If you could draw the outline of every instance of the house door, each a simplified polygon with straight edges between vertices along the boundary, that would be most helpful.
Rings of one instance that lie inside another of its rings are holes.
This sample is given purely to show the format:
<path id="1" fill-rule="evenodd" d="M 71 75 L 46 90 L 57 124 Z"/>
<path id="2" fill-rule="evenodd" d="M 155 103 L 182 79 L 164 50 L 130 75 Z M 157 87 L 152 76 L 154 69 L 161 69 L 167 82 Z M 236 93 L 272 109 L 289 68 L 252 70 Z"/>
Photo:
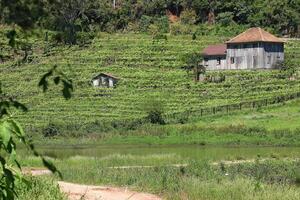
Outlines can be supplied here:
<path id="1" fill-rule="evenodd" d="M 253 56 L 253 68 L 256 69 L 258 65 L 258 56 Z"/>

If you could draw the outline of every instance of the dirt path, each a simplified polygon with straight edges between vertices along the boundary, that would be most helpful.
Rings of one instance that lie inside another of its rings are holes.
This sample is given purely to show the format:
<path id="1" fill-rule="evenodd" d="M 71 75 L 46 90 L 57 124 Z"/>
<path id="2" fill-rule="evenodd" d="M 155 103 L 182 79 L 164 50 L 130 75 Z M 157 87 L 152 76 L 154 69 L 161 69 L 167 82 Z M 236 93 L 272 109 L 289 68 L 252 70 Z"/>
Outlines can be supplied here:
<path id="1" fill-rule="evenodd" d="M 60 181 L 58 181 L 58 185 L 63 193 L 67 194 L 69 200 L 161 200 L 161 198 L 152 194 L 136 192 L 129 190 L 126 188 L 113 187 L 97 186 L 77 184 Z M 34 176 L 47 175 L 52 173 L 49 170 L 41 168 L 27 168 L 22 171 L 26 174 L 30 174 Z M 210 163 L 213 165 L 218 165 L 222 163 L 226 165 L 232 165 L 246 163 L 251 163 L 255 162 L 255 159 L 251 159 L 247 160 L 223 161 Z M 156 166 L 116 166 L 114 167 L 109 167 L 107 168 L 118 169 L 142 168 L 152 168 Z M 174 164 L 168 166 L 172 167 L 186 167 L 188 164 Z M 259 161 L 265 161 L 268 159 L 263 159 Z"/>
<path id="2" fill-rule="evenodd" d="M 69 182 L 57 181 L 61 191 L 67 195 L 69 200 L 161 200 L 161 198 L 152 194 L 136 192 L 129 190 L 126 188 L 111 187 L 87 185 L 68 183 Z M 44 169 L 39 169 L 25 169 L 23 170 L 25 174 L 30 174 L 34 176 L 47 175 L 52 173 L 48 170 Z"/>

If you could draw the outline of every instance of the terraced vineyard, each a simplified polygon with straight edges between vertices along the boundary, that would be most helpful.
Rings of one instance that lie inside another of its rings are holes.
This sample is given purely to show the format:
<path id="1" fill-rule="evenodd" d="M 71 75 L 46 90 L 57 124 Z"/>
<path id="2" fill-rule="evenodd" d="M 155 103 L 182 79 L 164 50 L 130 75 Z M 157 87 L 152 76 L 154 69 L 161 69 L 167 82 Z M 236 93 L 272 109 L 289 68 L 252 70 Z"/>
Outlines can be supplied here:
<path id="1" fill-rule="evenodd" d="M 0 64 L 1 81 L 7 93 L 12 94 L 29 107 L 30 111 L 26 117 L 19 113 L 15 113 L 23 124 L 32 128 L 38 128 L 45 127 L 49 122 L 67 127 L 88 126 L 103 121 L 115 121 L 135 119 L 145 116 L 144 105 L 148 99 L 160 99 L 163 103 L 166 113 L 176 113 L 188 110 L 197 110 L 201 108 L 259 99 L 300 91 L 300 80 L 277 79 L 278 71 L 233 71 L 223 72 L 226 76 L 226 81 L 221 83 L 194 83 L 192 73 L 189 74 L 181 68 L 183 64 L 180 59 L 183 54 L 191 52 L 198 52 L 208 45 L 225 41 L 227 38 L 205 37 L 199 37 L 193 41 L 191 36 L 168 36 L 168 40 L 153 41 L 151 36 L 139 34 L 99 34 L 89 47 L 74 46 L 70 47 L 57 46 L 45 53 L 43 41 L 35 40 L 35 55 L 32 62 L 21 66 L 13 66 L 11 61 Z M 60 91 L 52 87 L 50 92 L 43 94 L 37 84 L 43 74 L 54 65 L 58 65 L 74 81 L 75 91 L 71 100 L 65 101 L 61 96 Z M 91 84 L 91 78 L 102 72 L 110 73 L 121 78 L 121 80 L 115 89 L 101 88 L 94 88 Z M 288 41 L 286 45 L 286 54 L 293 54 L 293 62 L 300 64 L 300 41 Z"/>

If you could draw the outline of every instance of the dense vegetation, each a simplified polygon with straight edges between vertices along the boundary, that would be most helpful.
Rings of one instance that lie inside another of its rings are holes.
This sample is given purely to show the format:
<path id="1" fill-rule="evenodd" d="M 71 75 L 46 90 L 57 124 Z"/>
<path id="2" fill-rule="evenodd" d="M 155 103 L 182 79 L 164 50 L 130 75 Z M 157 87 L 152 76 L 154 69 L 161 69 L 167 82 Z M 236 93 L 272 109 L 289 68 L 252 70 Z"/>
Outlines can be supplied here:
<path id="1" fill-rule="evenodd" d="M 58 30 L 73 36 L 76 31 L 90 31 L 94 30 L 109 31 L 119 31 L 130 30 L 143 32 L 158 26 L 162 32 L 168 32 L 168 19 L 165 14 L 175 16 L 172 18 L 181 18 L 181 24 L 186 25 L 201 24 L 205 23 L 212 24 L 217 23 L 223 26 L 235 24 L 241 24 L 249 26 L 256 26 L 269 27 L 275 32 L 282 34 L 295 35 L 299 35 L 299 23 L 300 3 L 296 0 L 273 0 L 269 1 L 259 0 L 242 0 L 238 2 L 231 0 L 222 1 L 218 0 L 159 0 L 96 0 L 46 0 L 42 1 L 32 0 L 3 0 L 0 4 L 0 21 L 4 23 L 15 23 L 20 25 L 25 28 L 31 28 L 36 26 L 54 30 Z M 70 37 L 68 42 L 74 42 L 74 38 Z"/>
<path id="2" fill-rule="evenodd" d="M 17 114 L 18 118 L 32 132 L 39 132 L 43 129 L 48 127 L 56 132 L 67 132 L 73 134 L 109 131 L 115 128 L 134 128 L 142 122 L 138 120 L 147 116 L 147 103 L 153 99 L 160 100 L 155 104 L 161 104 L 165 116 L 186 111 L 192 111 L 207 107 L 236 103 L 266 98 L 299 91 L 299 79 L 290 80 L 288 76 L 282 76 L 282 72 L 277 70 L 271 71 L 247 71 L 207 72 L 214 76 L 226 75 L 226 80 L 220 83 L 208 82 L 198 83 L 194 82 L 193 72 L 185 70 L 181 57 L 189 53 L 200 52 L 206 45 L 225 41 L 229 37 L 200 36 L 194 40 L 191 35 L 168 35 L 166 39 L 153 39 L 151 35 L 139 34 L 100 34 L 87 45 L 64 46 L 53 43 L 51 39 L 55 34 L 36 31 L 31 34 L 35 35 L 27 39 L 32 49 L 24 61 L 24 50 L 8 47 L 9 40 L 5 38 L 5 33 L 10 30 L 9 27 L 3 27 L 2 36 L 2 44 L 7 53 L 4 57 L 4 62 L 0 63 L 1 81 L 7 93 L 12 94 L 30 108 L 28 115 Z M 37 85 L 42 75 L 55 65 L 73 79 L 75 92 L 73 98 L 65 102 L 54 86 L 51 93 L 45 94 L 41 93 Z M 108 72 L 122 78 L 117 87 L 113 89 L 103 88 L 93 88 L 90 82 L 92 77 L 102 72 Z M 297 68 L 299 61 L 300 43 L 296 41 L 288 41 L 286 45 L 286 58 Z M 187 120 L 185 116 L 181 116 L 175 121 L 183 123 Z M 48 42 L 43 39 L 46 34 L 49 38 Z M 21 42 L 23 38 L 19 36 L 17 42 Z"/>
<path id="3" fill-rule="evenodd" d="M 26 136 L 16 119 L 20 121 L 31 135 L 37 133 L 46 137 L 62 134 L 69 135 L 88 135 L 93 139 L 94 133 L 107 133 L 99 136 L 105 138 L 104 143 L 132 143 L 167 144 L 190 143 L 203 145 L 212 144 L 299 145 L 299 111 L 295 110 L 300 102 L 278 109 L 262 110 L 258 108 L 255 114 L 245 112 L 235 115 L 202 118 L 199 123 L 199 109 L 207 108 L 219 106 L 267 99 L 275 102 L 281 95 L 299 93 L 300 42 L 296 40 L 289 40 L 286 44 L 286 61 L 280 70 L 266 71 L 244 71 L 206 72 L 206 82 L 195 83 L 192 69 L 195 63 L 183 61 L 191 55 L 196 55 L 207 45 L 222 42 L 252 26 L 261 26 L 278 35 L 295 37 L 299 37 L 300 9 L 300 2 L 296 0 L 259 0 L 225 1 L 211 0 L 207 1 L 159 0 L 96 0 L 1 0 L 0 5 L 0 130 L 1 185 L 0 197 L 4 199 L 13 199 L 18 195 L 18 199 L 65 199 L 51 179 L 43 178 L 22 177 L 16 153 L 16 138 L 29 147 L 35 156 L 40 156 Z M 254 163 L 228 166 L 167 155 L 150 157 L 120 156 L 94 159 L 84 158 L 53 159 L 54 163 L 62 170 L 66 180 L 95 184 L 110 184 L 132 186 L 136 189 L 151 191 L 169 199 L 297 199 L 299 195 L 299 160 L 274 161 L 258 160 Z M 115 89 L 93 88 L 90 82 L 92 77 L 101 72 L 108 72 L 122 78 Z M 55 166 L 44 158 L 40 159 L 25 156 L 21 159 L 21 164 L 45 166 L 54 172 L 58 171 Z M 114 165 L 125 164 L 158 165 L 154 167 L 133 169 L 106 168 Z M 75 92 L 71 101 L 64 101 L 60 93 L 68 100 L 74 88 Z M 171 167 L 175 163 L 187 163 L 182 167 Z M 18 109 L 26 111 L 28 106 L 30 113 L 22 113 Z M 210 127 L 206 124 L 213 121 Z M 181 123 L 174 125 L 169 122 Z"/>

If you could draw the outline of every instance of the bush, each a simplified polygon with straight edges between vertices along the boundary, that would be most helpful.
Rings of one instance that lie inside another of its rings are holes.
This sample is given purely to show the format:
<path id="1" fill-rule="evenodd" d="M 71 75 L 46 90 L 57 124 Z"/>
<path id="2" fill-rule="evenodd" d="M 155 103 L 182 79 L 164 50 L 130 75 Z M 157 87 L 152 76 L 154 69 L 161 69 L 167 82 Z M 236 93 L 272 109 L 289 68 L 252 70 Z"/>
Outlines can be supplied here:
<path id="1" fill-rule="evenodd" d="M 144 15 L 143 15 L 139 21 L 139 30 L 142 32 L 147 32 L 150 25 L 151 25 L 152 21 L 152 17 Z"/>
<path id="2" fill-rule="evenodd" d="M 244 31 L 248 28 L 248 26 L 235 24 L 231 24 L 227 26 L 224 26 L 220 24 L 211 25 L 205 24 L 201 24 L 197 26 L 196 33 L 198 35 L 215 36 L 228 37 L 232 37 L 239 34 Z"/>
<path id="3" fill-rule="evenodd" d="M 140 28 L 139 30 L 139 24 L 134 22 L 129 22 L 126 28 L 126 32 L 139 32 Z"/>
<path id="4" fill-rule="evenodd" d="M 169 21 L 168 17 L 164 16 L 159 18 L 154 19 L 154 23 L 159 29 L 160 33 L 168 33 L 169 31 Z"/>
<path id="5" fill-rule="evenodd" d="M 77 34 L 77 44 L 82 45 L 84 45 L 91 44 L 93 39 L 95 38 L 96 34 L 93 32 L 81 32 Z"/>
<path id="6" fill-rule="evenodd" d="M 46 137 L 53 137 L 59 135 L 60 132 L 58 127 L 54 124 L 53 123 L 49 123 L 48 126 L 43 129 L 43 136 Z"/>
<path id="7" fill-rule="evenodd" d="M 153 24 L 151 24 L 148 29 L 148 31 L 153 37 L 159 34 L 160 32 L 159 27 Z"/>
<path id="8" fill-rule="evenodd" d="M 212 75 L 208 75 L 205 77 L 205 81 L 207 82 L 214 83 L 220 83 L 225 81 L 226 80 L 226 76 L 222 73 L 217 73 L 219 74 Z"/>
<path id="9" fill-rule="evenodd" d="M 91 32 L 79 32 L 74 35 L 75 38 L 72 38 L 77 42 L 73 43 L 75 44 L 81 45 L 90 44 L 95 37 L 96 34 L 94 32 L 90 31 Z M 61 32 L 57 32 L 57 33 L 53 35 L 51 41 L 57 43 L 70 44 L 70 37 L 67 33 Z"/>
<path id="10" fill-rule="evenodd" d="M 190 9 L 189 9 L 182 11 L 182 12 L 180 16 L 181 23 L 191 25 L 196 23 L 196 21 L 197 15 L 195 11 Z"/>
<path id="11" fill-rule="evenodd" d="M 291 62 L 292 59 L 291 56 L 286 56 L 285 60 L 283 61 L 279 61 L 275 64 L 274 68 L 279 69 L 280 69 L 280 74 L 279 72 L 278 78 L 283 78 L 281 79 L 288 78 L 289 78 L 296 74 L 297 69 L 297 65 L 296 67 L 295 63 Z"/>
<path id="12" fill-rule="evenodd" d="M 217 22 L 221 24 L 223 26 L 227 26 L 233 23 L 234 23 L 233 18 L 234 16 L 232 12 L 224 12 L 219 14 L 218 13 L 217 19 L 216 17 Z"/>
<path id="13" fill-rule="evenodd" d="M 295 172 L 295 183 L 298 185 L 300 185 L 300 171 L 298 168 Z"/>
<path id="14" fill-rule="evenodd" d="M 195 32 L 195 27 L 190 25 L 185 25 L 178 22 L 176 23 L 174 23 L 170 25 L 170 32 L 172 35 L 189 34 Z"/>
<path id="15" fill-rule="evenodd" d="M 165 121 L 163 117 L 164 111 L 162 102 L 158 100 L 150 100 L 149 102 L 148 100 L 144 106 L 147 113 L 146 120 L 153 124 L 159 124 L 164 125 L 165 123 Z"/>

